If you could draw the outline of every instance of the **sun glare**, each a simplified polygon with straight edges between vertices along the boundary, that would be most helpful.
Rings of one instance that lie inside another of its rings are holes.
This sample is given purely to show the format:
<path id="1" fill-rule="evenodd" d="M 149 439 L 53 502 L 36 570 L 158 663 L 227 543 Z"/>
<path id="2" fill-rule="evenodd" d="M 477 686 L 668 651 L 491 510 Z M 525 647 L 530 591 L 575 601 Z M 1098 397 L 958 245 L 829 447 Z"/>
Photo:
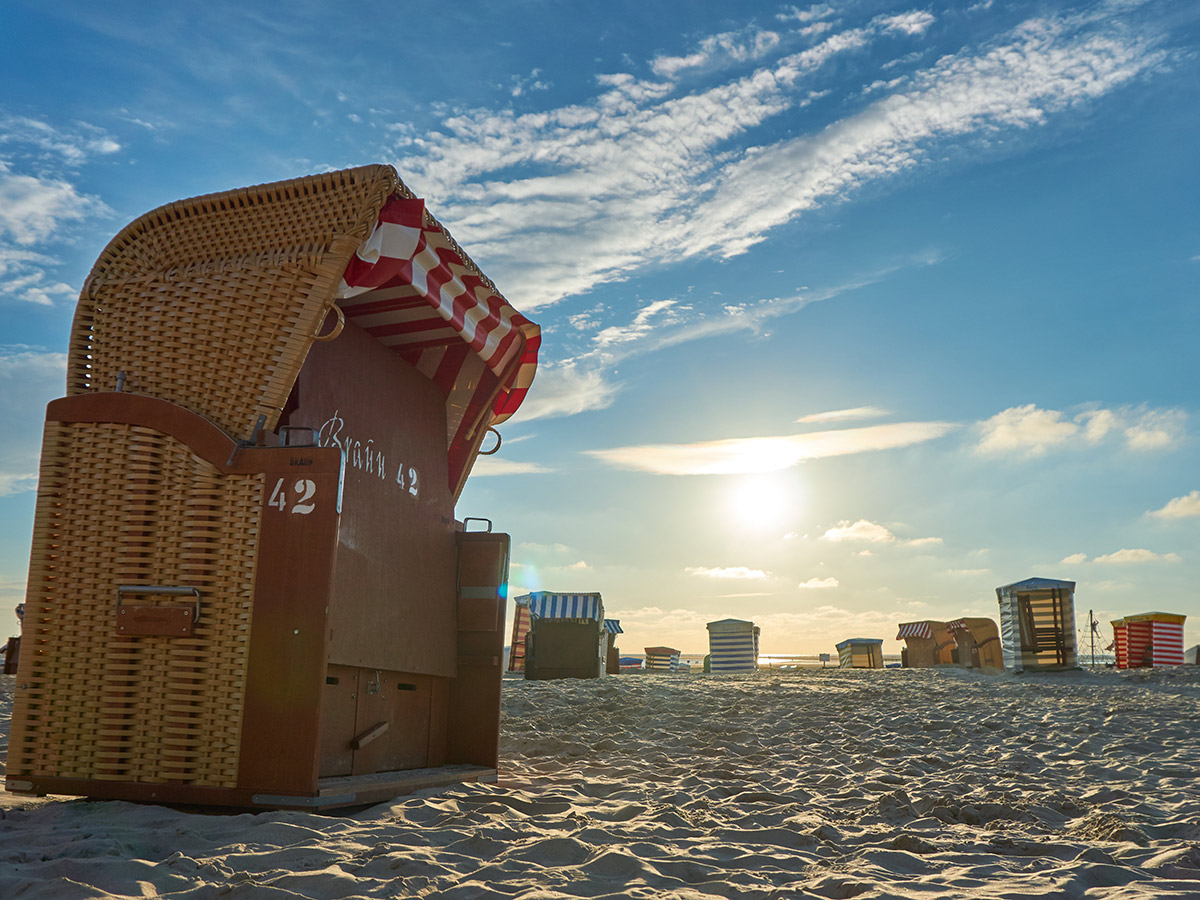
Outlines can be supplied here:
<path id="1" fill-rule="evenodd" d="M 728 497 L 728 506 L 733 522 L 743 529 L 769 530 L 783 527 L 796 510 L 796 490 L 788 479 L 780 477 L 756 477 L 739 479 L 732 484 Z"/>

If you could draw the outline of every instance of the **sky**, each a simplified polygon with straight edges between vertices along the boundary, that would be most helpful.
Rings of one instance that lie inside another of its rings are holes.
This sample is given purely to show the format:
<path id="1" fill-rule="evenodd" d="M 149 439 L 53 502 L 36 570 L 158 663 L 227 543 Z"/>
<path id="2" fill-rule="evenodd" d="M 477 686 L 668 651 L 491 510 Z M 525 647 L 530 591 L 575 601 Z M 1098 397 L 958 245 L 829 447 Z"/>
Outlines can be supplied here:
<path id="1" fill-rule="evenodd" d="M 365 1 L 347 8 L 317 1 L 162 4 L 8 0 L 0 12 L 0 313 L 0 624 L 24 594 L 44 404 L 64 392 L 67 334 L 81 284 L 109 238 L 146 210 L 185 197 L 369 163 L 390 163 L 511 301 L 544 331 L 538 375 L 522 410 L 503 426 L 501 452 L 478 462 L 456 514 L 487 517 L 512 536 L 511 597 L 533 590 L 601 592 L 628 654 L 659 643 L 702 654 L 708 621 L 734 616 L 758 623 L 764 652 L 817 654 L 848 637 L 879 637 L 893 654 L 898 622 L 997 615 L 996 587 L 1034 576 L 1075 580 L 1078 627 L 1093 609 L 1108 644 L 1111 618 L 1155 609 L 1187 614 L 1186 645 L 1200 641 L 1200 353 L 1200 166 L 1200 5 L 1174 2 L 749 3 L 514 0 L 427 5 Z"/>

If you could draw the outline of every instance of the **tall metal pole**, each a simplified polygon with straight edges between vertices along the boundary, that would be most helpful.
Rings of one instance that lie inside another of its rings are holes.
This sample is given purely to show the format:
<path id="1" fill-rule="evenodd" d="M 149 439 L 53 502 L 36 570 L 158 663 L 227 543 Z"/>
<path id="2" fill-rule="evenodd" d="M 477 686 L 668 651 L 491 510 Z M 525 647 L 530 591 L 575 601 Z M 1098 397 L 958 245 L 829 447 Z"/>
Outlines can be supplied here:
<path id="1" fill-rule="evenodd" d="M 1089 609 L 1089 626 L 1091 634 L 1091 664 L 1094 668 L 1096 664 L 1095 655 L 1095 646 L 1096 624 L 1093 613 L 1093 610 Z"/>

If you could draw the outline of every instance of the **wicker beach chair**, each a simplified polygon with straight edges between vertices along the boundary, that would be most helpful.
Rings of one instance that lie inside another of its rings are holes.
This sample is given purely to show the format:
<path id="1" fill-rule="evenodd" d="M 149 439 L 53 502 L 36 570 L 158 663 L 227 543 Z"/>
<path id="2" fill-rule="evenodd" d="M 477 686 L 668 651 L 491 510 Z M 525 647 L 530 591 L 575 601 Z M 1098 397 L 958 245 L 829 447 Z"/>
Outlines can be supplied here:
<path id="1" fill-rule="evenodd" d="M 453 508 L 487 432 L 519 406 L 535 370 L 539 329 L 517 313 L 388 166 L 369 166 L 179 201 L 140 216 L 109 242 L 83 286 L 71 333 L 66 394 L 47 408 L 23 637 L 6 772 L 8 790 L 248 807 L 322 807 L 364 803 L 430 784 L 495 777 L 508 535 L 464 531 Z"/>

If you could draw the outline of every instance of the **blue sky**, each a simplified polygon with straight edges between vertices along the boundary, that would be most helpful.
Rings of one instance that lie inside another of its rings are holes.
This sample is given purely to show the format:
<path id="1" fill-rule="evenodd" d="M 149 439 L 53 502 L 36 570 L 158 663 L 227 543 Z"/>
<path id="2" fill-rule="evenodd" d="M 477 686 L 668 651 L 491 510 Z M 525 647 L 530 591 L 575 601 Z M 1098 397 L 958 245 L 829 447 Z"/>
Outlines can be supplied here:
<path id="1" fill-rule="evenodd" d="M 125 223 L 157 205 L 188 196 L 371 162 L 391 163 L 518 308 L 544 327 L 540 373 L 521 413 L 503 427 L 503 450 L 476 466 L 457 513 L 488 516 L 513 537 L 512 590 L 600 591 L 625 628 L 624 650 L 663 643 L 702 653 L 707 621 L 732 615 L 757 621 L 766 651 L 816 653 L 851 635 L 893 638 L 898 621 L 996 614 L 995 587 L 1035 575 L 1077 580 L 1077 614 L 1109 618 L 1154 609 L 1188 613 L 1187 644 L 1200 641 L 1200 452 L 1197 447 L 1200 86 L 1200 7 L 1172 2 L 915 4 L 899 2 L 792 4 L 496 2 L 451 4 L 357 3 L 353 17 L 334 4 L 8 2 L 0 31 L 0 412 L 0 622 L 23 594 L 44 403 L 63 392 L 66 338 L 78 290 L 100 250 Z"/>

